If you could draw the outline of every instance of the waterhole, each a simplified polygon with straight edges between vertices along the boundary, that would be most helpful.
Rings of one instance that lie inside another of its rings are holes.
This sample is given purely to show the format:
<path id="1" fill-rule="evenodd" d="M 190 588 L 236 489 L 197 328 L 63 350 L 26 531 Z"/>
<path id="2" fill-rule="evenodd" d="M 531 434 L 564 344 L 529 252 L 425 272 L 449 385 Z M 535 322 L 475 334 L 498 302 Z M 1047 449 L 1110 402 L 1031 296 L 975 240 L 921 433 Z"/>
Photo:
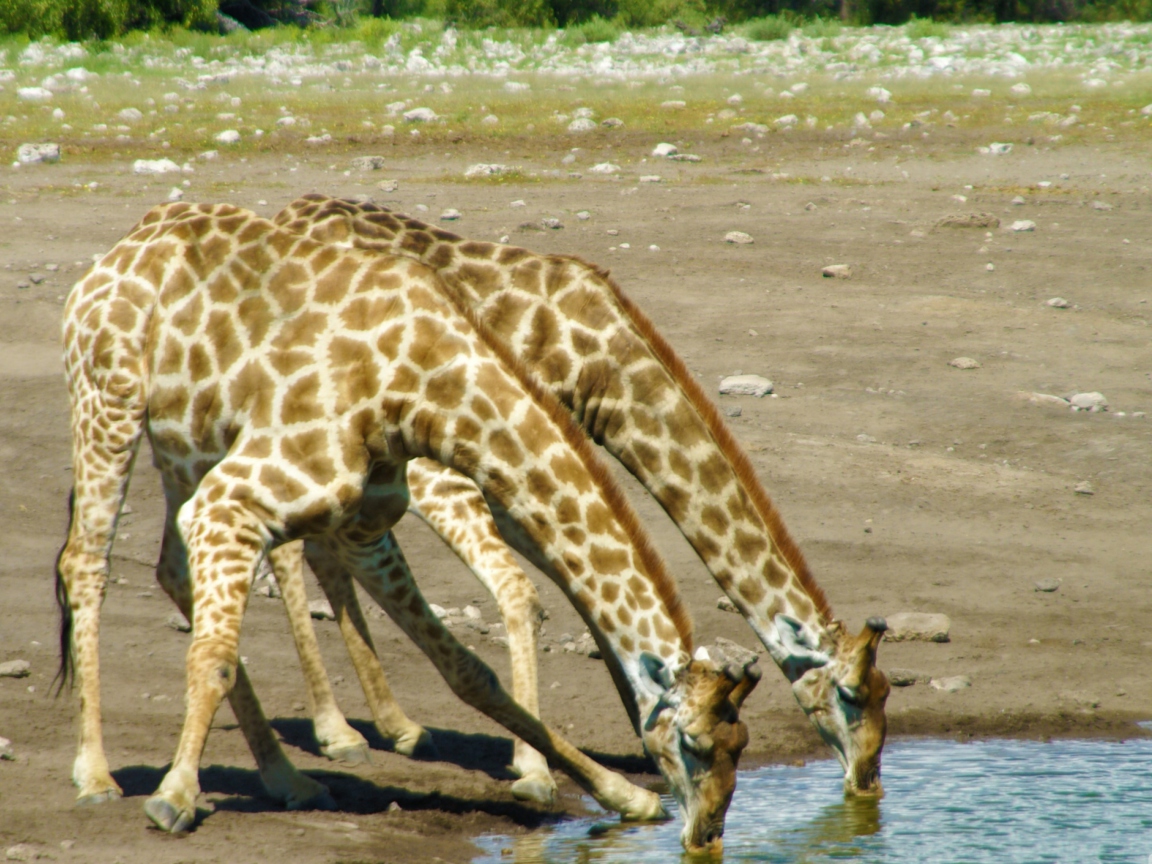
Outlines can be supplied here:
<path id="1" fill-rule="evenodd" d="M 908 862 L 912 864 L 1016 864 L 1086 864 L 1090 862 L 1152 863 L 1152 737 L 1121 742 L 1084 740 L 1042 742 L 997 740 L 966 743 L 938 740 L 891 741 L 884 750 L 883 778 L 886 794 L 882 801 L 846 800 L 841 793 L 842 772 L 835 761 L 817 761 L 801 767 L 771 766 L 741 772 L 725 830 L 724 862 Z M 571 820 L 524 837 L 484 836 L 476 841 L 484 851 L 474 864 L 664 864 L 680 861 L 679 820 L 653 825 L 624 825 L 606 814 L 599 819 Z"/>

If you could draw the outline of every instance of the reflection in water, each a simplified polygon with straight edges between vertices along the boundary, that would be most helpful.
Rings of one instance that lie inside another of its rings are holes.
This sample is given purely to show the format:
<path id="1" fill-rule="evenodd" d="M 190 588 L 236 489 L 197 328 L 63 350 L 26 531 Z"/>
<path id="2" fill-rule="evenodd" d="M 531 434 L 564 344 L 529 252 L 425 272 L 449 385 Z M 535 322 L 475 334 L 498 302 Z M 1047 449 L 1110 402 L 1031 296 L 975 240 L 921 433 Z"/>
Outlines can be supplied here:
<path id="1" fill-rule="evenodd" d="M 1152 737 L 1125 742 L 1091 741 L 992 741 L 967 744 L 934 740 L 891 742 L 884 752 L 885 799 L 844 799 L 841 794 L 842 773 L 835 761 L 816 762 L 803 767 L 773 766 L 742 772 L 725 831 L 724 861 L 823 864 L 834 861 L 1001 864 L 1005 862 L 1056 864 L 1089 862 L 1148 862 L 1152 850 Z M 474 864 L 698 864 L 680 850 L 679 820 L 653 825 L 622 824 L 607 817 L 600 820 L 573 820 L 521 838 L 483 837 L 476 842 L 486 851 Z"/>

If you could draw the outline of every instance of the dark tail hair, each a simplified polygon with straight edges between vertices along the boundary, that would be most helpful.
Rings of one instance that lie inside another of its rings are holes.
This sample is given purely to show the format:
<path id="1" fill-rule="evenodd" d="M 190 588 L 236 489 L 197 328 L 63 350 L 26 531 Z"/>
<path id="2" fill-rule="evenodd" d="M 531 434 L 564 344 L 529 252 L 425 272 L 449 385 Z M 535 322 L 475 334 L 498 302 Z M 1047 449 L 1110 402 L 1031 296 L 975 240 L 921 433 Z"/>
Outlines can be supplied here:
<path id="1" fill-rule="evenodd" d="M 68 498 L 68 527 L 65 541 L 56 558 L 56 572 L 55 589 L 57 605 L 60 613 L 59 640 L 60 657 L 58 669 L 52 683 L 55 687 L 55 695 L 59 696 L 66 686 L 71 691 L 75 680 L 75 667 L 72 647 L 73 619 L 67 588 L 61 570 L 61 561 L 69 540 L 74 518 L 75 489 L 72 488 Z"/>

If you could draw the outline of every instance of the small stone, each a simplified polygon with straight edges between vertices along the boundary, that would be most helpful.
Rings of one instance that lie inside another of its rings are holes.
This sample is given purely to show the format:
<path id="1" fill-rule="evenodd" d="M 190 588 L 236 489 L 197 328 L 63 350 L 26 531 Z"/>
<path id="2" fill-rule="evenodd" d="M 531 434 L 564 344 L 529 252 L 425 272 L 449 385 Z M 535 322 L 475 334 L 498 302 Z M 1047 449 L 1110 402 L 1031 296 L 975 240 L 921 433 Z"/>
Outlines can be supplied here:
<path id="1" fill-rule="evenodd" d="M 989 272 L 993 272 L 995 270 L 995 266 L 992 262 L 988 262 L 985 266 L 985 270 Z"/>
<path id="2" fill-rule="evenodd" d="M 440 220 L 445 221 L 454 221 L 459 220 L 462 216 L 461 212 L 454 208 L 446 208 L 440 215 Z"/>
<path id="3" fill-rule="evenodd" d="M 873 99 L 882 104 L 886 104 L 890 102 L 892 96 L 891 92 L 884 88 L 879 86 L 872 86 L 866 92 L 867 97 Z"/>
<path id="4" fill-rule="evenodd" d="M 166 199 L 169 202 L 177 202 L 183 199 L 184 195 L 183 189 L 176 187 L 172 187 Z"/>
<path id="5" fill-rule="evenodd" d="M 981 363 L 972 358 L 962 356 L 949 361 L 948 365 L 958 369 L 967 370 L 981 368 Z"/>
<path id="6" fill-rule="evenodd" d="M 17 159 L 20 164 L 48 163 L 55 163 L 60 160 L 61 152 L 59 144 L 51 143 L 24 143 L 17 148 Z"/>
<path id="7" fill-rule="evenodd" d="M 567 127 L 567 131 L 571 133 L 582 133 L 591 131 L 597 128 L 596 122 L 591 119 L 582 117 L 572 120 Z"/>
<path id="8" fill-rule="evenodd" d="M 619 165 L 609 162 L 605 162 L 596 164 L 589 169 L 589 173 L 608 175 L 617 174 L 621 170 Z"/>
<path id="9" fill-rule="evenodd" d="M 495 163 L 479 163 L 471 165 L 467 168 L 464 174 L 466 178 L 486 177 L 501 176 L 513 173 L 515 169 L 503 164 Z"/>
<path id="10" fill-rule="evenodd" d="M 165 621 L 165 626 L 178 631 L 186 633 L 191 632 L 192 626 L 181 612 L 177 611 L 167 617 Z"/>
<path id="11" fill-rule="evenodd" d="M 1034 582 L 1034 587 L 1036 592 L 1051 593 L 1055 592 L 1059 589 L 1062 579 L 1047 577 Z"/>
<path id="12" fill-rule="evenodd" d="M 30 844 L 21 843 L 7 848 L 6 853 L 6 859 L 12 861 L 29 861 L 41 858 L 41 853 L 37 848 Z"/>
<path id="13" fill-rule="evenodd" d="M 479 620 L 482 616 L 480 610 L 474 606 L 468 605 L 463 608 L 463 615 L 467 618 L 475 620 Z"/>
<path id="14" fill-rule="evenodd" d="M 36 102 L 50 101 L 53 97 L 52 91 L 42 87 L 24 87 L 16 89 L 18 100 Z"/>
<path id="15" fill-rule="evenodd" d="M 387 808 L 389 812 L 403 812 L 403 809 L 400 804 L 396 801 L 392 801 Z"/>
<path id="16" fill-rule="evenodd" d="M 128 122 L 135 122 L 140 120 L 144 117 L 140 110 L 133 107 L 129 107 L 118 112 L 118 118 L 123 121 Z"/>
<path id="17" fill-rule="evenodd" d="M 759 375 L 745 374 L 724 377 L 720 382 L 719 391 L 720 395 L 748 395 L 758 397 L 762 397 L 773 392 L 773 382 Z"/>
<path id="18" fill-rule="evenodd" d="M 1088 411 L 1094 413 L 1108 410 L 1108 404 L 1106 399 L 1103 394 L 1093 391 L 1094 392 L 1077 393 L 1070 397 L 1069 401 L 1072 408 L 1078 411 Z"/>
<path id="19" fill-rule="evenodd" d="M 732 613 L 739 613 L 739 610 L 733 602 L 726 594 L 717 599 L 716 605 L 719 610 Z"/>
<path id="20" fill-rule="evenodd" d="M 1027 84 L 1022 82 L 1013 85 L 1009 89 L 1013 96 L 1026 96 L 1031 94 L 1032 88 Z"/>
<path id="21" fill-rule="evenodd" d="M 970 677 L 962 675 L 940 678 L 934 678 L 929 681 L 932 688 L 946 692 L 957 692 L 971 687 L 972 683 Z"/>
<path id="22" fill-rule="evenodd" d="M 133 173 L 139 175 L 156 175 L 168 173 L 178 173 L 182 170 L 179 165 L 173 161 L 165 158 L 166 159 L 152 160 L 137 159 L 133 162 Z"/>
<path id="23" fill-rule="evenodd" d="M 1099 200 L 1094 200 L 1091 204 L 1092 209 L 1099 211 L 1109 211 L 1113 209 L 1113 205 Z"/>
<path id="24" fill-rule="evenodd" d="M 927 677 L 911 670 L 899 668 L 893 668 L 886 671 L 889 682 L 892 686 L 899 687 L 904 687 L 911 686 L 921 681 L 928 680 Z"/>
<path id="25" fill-rule="evenodd" d="M 1089 481 L 1081 481 L 1074 485 L 1074 491 L 1076 494 L 1088 496 L 1094 495 L 1094 489 Z"/>
<path id="26" fill-rule="evenodd" d="M 826 265 L 821 271 L 823 278 L 830 278 L 849 279 L 852 275 L 851 265 L 843 264 Z"/>
<path id="27" fill-rule="evenodd" d="M 660 108 L 667 110 L 683 110 L 686 106 L 686 102 L 682 100 L 667 100 L 661 103 Z"/>
<path id="28" fill-rule="evenodd" d="M 810 201 L 805 204 L 804 207 L 805 211 L 811 212 L 818 209 L 816 204 Z"/>
<path id="29" fill-rule="evenodd" d="M 567 153 L 561 160 L 562 164 L 567 165 L 571 165 L 575 163 L 576 157 L 574 153 Z"/>
<path id="30" fill-rule="evenodd" d="M 310 136 L 305 139 L 304 143 L 313 146 L 318 146 L 328 144 L 333 140 L 331 134 L 325 133 L 318 136 Z"/>
<path id="31" fill-rule="evenodd" d="M 702 161 L 702 157 L 696 154 L 686 153 L 677 153 L 666 157 L 671 161 L 676 161 L 697 163 Z"/>
<path id="32" fill-rule="evenodd" d="M 904 612 L 886 616 L 888 628 L 884 636 L 885 641 L 895 642 L 910 641 L 923 641 L 941 643 L 949 642 L 951 622 L 947 615 L 936 613 Z"/>
<path id="33" fill-rule="evenodd" d="M 215 150 L 208 150 L 200 153 L 196 158 L 201 161 L 211 161 L 217 159 L 219 156 L 219 151 Z"/>
<path id="34" fill-rule="evenodd" d="M 335 616 L 334 612 L 327 599 L 318 599 L 308 602 L 308 610 L 311 617 L 318 620 L 326 620 L 335 621 Z"/>
<path id="35" fill-rule="evenodd" d="M 28 278 L 33 284 L 38 285 L 44 282 L 46 277 L 42 274 L 38 273 L 31 273 Z"/>
<path id="36" fill-rule="evenodd" d="M 277 584 L 271 581 L 256 587 L 256 593 L 261 596 L 271 599 L 276 599 L 280 597 L 281 593 Z"/>
<path id="37" fill-rule="evenodd" d="M 659 175 L 641 175 L 638 179 L 640 183 L 658 183 L 663 182 L 663 178 Z"/>
<path id="38" fill-rule="evenodd" d="M 562 222 L 560 219 L 553 217 L 545 217 L 540 220 L 540 223 L 543 228 L 551 230 L 558 230 L 564 227 Z"/>
<path id="39" fill-rule="evenodd" d="M 654 157 L 664 158 L 678 154 L 678 148 L 672 143 L 662 142 L 657 144 L 650 154 Z"/>
<path id="40" fill-rule="evenodd" d="M 754 242 L 752 236 L 743 231 L 729 231 L 724 237 L 724 241 L 729 244 L 746 245 Z"/>
<path id="41" fill-rule="evenodd" d="M 1059 297 L 1055 297 L 1046 301 L 1046 305 L 1053 308 L 1065 309 L 1070 307 L 1071 304 L 1063 298 Z"/>
<path id="42" fill-rule="evenodd" d="M 1034 392 L 1019 391 L 1017 395 L 1018 398 L 1031 404 L 1045 406 L 1050 406 L 1068 408 L 1070 404 L 1068 400 L 1058 396 Z"/>
<path id="43" fill-rule="evenodd" d="M 22 678 L 30 676 L 30 662 L 21 659 L 0 663 L 0 677 L 17 678 Z"/>
<path id="44" fill-rule="evenodd" d="M 392 193 L 397 191 L 398 187 L 398 180 L 394 179 L 387 180 L 384 180 L 377 183 L 377 188 L 386 193 Z"/>
<path id="45" fill-rule="evenodd" d="M 480 121 L 482 125 L 489 126 L 494 126 L 499 124 L 499 119 L 496 115 L 490 114 L 483 117 Z"/>
<path id="46" fill-rule="evenodd" d="M 757 661 L 760 654 L 724 637 L 716 637 L 713 645 L 708 648 L 710 656 L 721 664 L 733 663 L 743 668 Z"/>
<path id="47" fill-rule="evenodd" d="M 15 755 L 12 749 L 10 740 L 0 736 L 0 760 L 7 761 L 15 761 Z"/>
<path id="48" fill-rule="evenodd" d="M 995 142 L 991 142 L 988 148 L 991 155 L 1005 155 L 1012 152 L 1013 146 L 1011 143 Z"/>
<path id="49" fill-rule="evenodd" d="M 733 418 L 739 418 L 742 414 L 742 409 L 737 406 L 723 408 L 723 412 L 726 417 Z"/>
<path id="50" fill-rule="evenodd" d="M 426 107 L 417 107 L 404 112 L 402 115 L 405 121 L 412 123 L 421 123 L 432 122 L 438 119 L 438 115 L 431 109 Z"/>
<path id="51" fill-rule="evenodd" d="M 610 117 L 601 121 L 600 125 L 605 128 L 620 128 L 625 125 L 624 121 L 616 117 Z"/>
<path id="52" fill-rule="evenodd" d="M 590 219 L 590 212 L 586 210 L 581 210 L 575 214 L 577 219 L 581 221 L 586 221 Z"/>
<path id="53" fill-rule="evenodd" d="M 351 163 L 352 168 L 362 171 L 371 171 L 383 169 L 386 159 L 382 156 L 361 156 L 353 159 Z"/>
<path id="54" fill-rule="evenodd" d="M 70 850 L 75 847 L 76 841 L 73 839 L 68 839 L 60 842 L 60 848 L 66 851 Z"/>
<path id="55" fill-rule="evenodd" d="M 1000 227 L 1000 219 L 994 215 L 982 212 L 980 213 L 948 216 L 943 218 L 936 223 L 936 228 L 963 228 L 994 229 Z"/>
<path id="56" fill-rule="evenodd" d="M 1015 220 L 1010 227 L 1010 230 L 1014 232 L 1034 232 L 1036 228 L 1036 223 L 1031 220 Z"/>
<path id="57" fill-rule="evenodd" d="M 1026 200 L 1022 196 L 1018 195 L 1011 200 L 1011 204 L 1016 206 L 1020 206 L 1026 204 Z"/>
<path id="58" fill-rule="evenodd" d="M 229 129 L 219 133 L 213 138 L 217 143 L 229 145 L 238 143 L 241 139 L 241 135 L 237 130 Z"/>

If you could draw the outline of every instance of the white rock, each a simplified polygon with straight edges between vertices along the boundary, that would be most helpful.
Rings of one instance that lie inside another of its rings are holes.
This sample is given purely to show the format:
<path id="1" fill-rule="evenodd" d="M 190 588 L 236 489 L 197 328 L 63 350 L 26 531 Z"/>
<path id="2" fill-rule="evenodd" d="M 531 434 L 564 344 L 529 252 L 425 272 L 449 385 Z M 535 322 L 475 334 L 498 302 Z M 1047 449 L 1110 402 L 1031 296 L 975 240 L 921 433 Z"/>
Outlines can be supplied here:
<path id="1" fill-rule="evenodd" d="M 844 264 L 834 264 L 823 267 L 821 272 L 824 278 L 834 278 L 849 279 L 852 275 L 852 270 L 850 265 Z"/>
<path id="2" fill-rule="evenodd" d="M 883 639 L 891 642 L 914 641 L 923 641 L 941 643 L 949 642 L 951 621 L 946 614 L 934 613 L 901 612 L 886 617 L 888 628 Z"/>
<path id="3" fill-rule="evenodd" d="M 385 157 L 381 156 L 362 156 L 353 158 L 351 165 L 354 169 L 362 171 L 370 171 L 382 169 L 385 165 Z"/>
<path id="4" fill-rule="evenodd" d="M 739 610 L 731 599 L 727 595 L 723 595 L 717 599 L 716 605 L 719 610 L 732 613 L 739 613 Z"/>
<path id="5" fill-rule="evenodd" d="M 1011 94 L 1019 97 L 1030 95 L 1033 89 L 1027 84 L 1022 82 L 1013 85 L 1009 89 Z"/>
<path id="6" fill-rule="evenodd" d="M 1021 196 L 1017 195 L 1012 199 L 1011 204 L 1015 206 L 1020 206 L 1026 204 L 1026 200 Z"/>
<path id="7" fill-rule="evenodd" d="M 665 158 L 677 154 L 678 148 L 673 144 L 665 142 L 661 142 L 652 150 L 651 155 L 658 158 Z"/>
<path id="8" fill-rule="evenodd" d="M 1068 408 L 1070 404 L 1068 400 L 1058 396 L 1036 392 L 1019 391 L 1016 398 L 1034 405 Z"/>
<path id="9" fill-rule="evenodd" d="M 743 97 L 739 94 L 733 94 L 726 99 L 727 104 L 731 105 L 736 106 L 743 104 Z"/>
<path id="10" fill-rule="evenodd" d="M 662 102 L 660 107 L 666 110 L 680 110 L 686 108 L 686 102 L 682 100 L 669 100 Z"/>
<path id="11" fill-rule="evenodd" d="M 750 134 L 761 136 L 765 134 L 769 131 L 769 127 L 764 124 L 760 124 L 752 122 L 747 122 L 732 127 L 732 131 L 744 132 Z"/>
<path id="12" fill-rule="evenodd" d="M 796 114 L 787 114 L 779 117 L 774 121 L 776 125 L 783 127 L 789 127 L 794 126 L 800 121 Z"/>
<path id="13" fill-rule="evenodd" d="M 11 761 L 15 761 L 15 756 L 13 752 L 10 740 L 0 736 L 0 760 Z"/>
<path id="14" fill-rule="evenodd" d="M 47 163 L 59 162 L 61 154 L 60 147 L 57 143 L 24 143 L 17 150 L 17 160 L 22 164 Z"/>
<path id="15" fill-rule="evenodd" d="M 119 119 L 125 122 L 137 122 L 143 118 L 143 114 L 139 109 L 132 107 L 131 107 L 120 110 L 117 115 Z"/>
<path id="16" fill-rule="evenodd" d="M 10 861 L 17 861 L 22 862 L 31 861 L 45 857 L 38 848 L 30 844 L 23 843 L 6 848 L 6 859 Z"/>
<path id="17" fill-rule="evenodd" d="M 228 145 L 237 143 L 242 139 L 240 134 L 237 130 L 229 129 L 217 134 L 214 139 L 217 143 Z"/>
<path id="18" fill-rule="evenodd" d="M 932 678 L 929 685 L 935 689 L 947 692 L 957 692 L 971 687 L 971 679 L 967 676 L 949 676 L 951 677 L 937 678 Z"/>
<path id="19" fill-rule="evenodd" d="M 525 82 L 513 81 L 506 81 L 503 86 L 503 88 L 506 92 L 515 93 L 527 92 L 531 89 L 531 85 Z"/>
<path id="20" fill-rule="evenodd" d="M 574 110 L 572 116 L 578 119 L 589 119 L 593 118 L 595 113 L 592 109 L 585 106 L 581 106 Z"/>
<path id="21" fill-rule="evenodd" d="M 1091 204 L 1092 209 L 1099 211 L 1109 211 L 1113 209 L 1113 205 L 1103 201 L 1095 200 Z"/>
<path id="22" fill-rule="evenodd" d="M 330 604 L 327 599 L 319 599 L 308 602 L 308 610 L 311 617 L 318 620 L 335 620 L 335 614 Z"/>
<path id="23" fill-rule="evenodd" d="M 1009 230 L 1016 232 L 1033 232 L 1036 228 L 1036 223 L 1031 220 L 1016 220 L 1011 225 Z"/>
<path id="24" fill-rule="evenodd" d="M 497 176 L 505 175 L 513 172 L 515 169 L 503 164 L 493 163 L 477 163 L 468 167 L 464 173 L 465 178 Z"/>
<path id="25" fill-rule="evenodd" d="M 133 173 L 140 175 L 155 175 L 169 173 L 178 173 L 182 170 L 179 165 L 173 161 L 165 158 L 166 159 L 150 160 L 139 159 L 134 161 L 133 166 Z"/>
<path id="26" fill-rule="evenodd" d="M 986 98 L 991 96 L 991 90 L 981 88 L 973 89 L 972 94 L 971 94 L 973 98 Z"/>
<path id="27" fill-rule="evenodd" d="M 892 96 L 891 92 L 884 88 L 879 86 L 872 86 L 866 92 L 866 96 L 882 104 L 886 104 L 890 102 Z"/>
<path id="28" fill-rule="evenodd" d="M 405 111 L 402 116 L 406 122 L 417 123 L 432 122 L 438 119 L 438 115 L 431 109 L 426 107 L 418 107 Z"/>
<path id="29" fill-rule="evenodd" d="M 290 116 L 285 116 L 278 118 L 275 122 L 276 127 L 289 127 L 297 124 L 297 118 Z"/>
<path id="30" fill-rule="evenodd" d="M 995 155 L 1002 155 L 1010 153 L 1014 147 L 1011 143 L 997 142 L 991 142 L 988 147 L 990 154 Z"/>
<path id="31" fill-rule="evenodd" d="M 437 604 L 432 603 L 428 605 L 430 610 L 438 619 L 443 619 L 447 617 L 447 610 L 443 607 Z"/>
<path id="32" fill-rule="evenodd" d="M 64 110 L 58 107 L 53 110 L 52 115 L 53 119 L 60 121 L 66 117 Z"/>
<path id="33" fill-rule="evenodd" d="M 0 663 L 0 677 L 17 678 L 22 678 L 30 676 L 30 663 L 22 659 Z"/>
<path id="34" fill-rule="evenodd" d="M 1094 495 L 1094 489 L 1089 481 L 1080 481 L 1074 485 L 1074 492 L 1077 494 L 1089 496 Z"/>
<path id="35" fill-rule="evenodd" d="M 958 369 L 965 370 L 980 368 L 981 364 L 973 358 L 961 356 L 949 361 L 948 365 Z"/>
<path id="36" fill-rule="evenodd" d="M 481 620 L 482 615 L 479 609 L 472 605 L 466 605 L 463 609 L 463 614 L 466 618 L 474 620 Z"/>
<path id="37" fill-rule="evenodd" d="M 198 154 L 197 159 L 201 161 L 211 161 L 217 159 L 220 153 L 216 150 L 209 150 Z"/>
<path id="38" fill-rule="evenodd" d="M 454 208 L 447 208 L 441 213 L 439 218 L 443 221 L 454 221 L 459 220 L 462 216 L 461 212 Z"/>
<path id="39" fill-rule="evenodd" d="M 1152 104 L 1149 104 L 1140 109 L 1140 114 L 1147 117 L 1152 117 Z"/>
<path id="40" fill-rule="evenodd" d="M 64 74 L 67 78 L 72 81 L 81 83 L 87 80 L 94 78 L 99 77 L 97 73 L 93 73 L 83 67 L 69 68 Z"/>
<path id="41" fill-rule="evenodd" d="M 575 214 L 578 220 L 583 221 L 587 221 L 591 215 L 589 211 L 585 210 L 581 210 Z"/>
<path id="42" fill-rule="evenodd" d="M 171 629 L 186 633 L 192 631 L 192 626 L 181 612 L 177 611 L 167 617 L 164 624 Z"/>
<path id="43" fill-rule="evenodd" d="M 483 117 L 480 121 L 482 125 L 490 126 L 494 126 L 499 124 L 499 119 L 496 115 L 490 114 Z"/>
<path id="44" fill-rule="evenodd" d="M 1064 309 L 1069 308 L 1071 304 L 1063 298 L 1059 297 L 1055 297 L 1046 301 L 1046 305 L 1050 307 Z"/>
<path id="45" fill-rule="evenodd" d="M 723 378 L 720 383 L 719 390 L 720 395 L 748 395 L 760 398 L 773 392 L 773 382 L 759 375 L 743 374 Z"/>
<path id="46" fill-rule="evenodd" d="M 671 161 L 677 161 L 697 163 L 702 161 L 702 157 L 696 154 L 686 153 L 677 153 L 666 157 Z"/>
<path id="47" fill-rule="evenodd" d="M 867 116 L 862 112 L 857 112 L 854 117 L 853 124 L 857 129 L 871 129 L 871 124 Z"/>
<path id="48" fill-rule="evenodd" d="M 23 87 L 17 89 L 17 98 L 23 101 L 38 102 L 42 102 L 51 100 L 53 96 L 51 91 L 43 87 Z"/>
<path id="49" fill-rule="evenodd" d="M 1104 395 L 1095 391 L 1090 392 L 1078 393 L 1070 397 L 1069 401 L 1072 407 L 1078 411 L 1089 411 L 1094 413 L 1108 410 L 1108 404 Z"/>
<path id="50" fill-rule="evenodd" d="M 329 133 L 325 133 L 318 136 L 310 136 L 306 138 L 304 143 L 311 145 L 322 145 L 330 143 L 333 139 Z"/>
<path id="51" fill-rule="evenodd" d="M 752 236 L 745 232 L 739 231 L 730 231 L 724 235 L 724 241 L 729 244 L 746 245 L 754 242 Z"/>
<path id="52" fill-rule="evenodd" d="M 398 187 L 398 180 L 394 179 L 387 180 L 384 180 L 377 183 L 377 188 L 386 193 L 392 193 L 397 191 Z"/>
<path id="53" fill-rule="evenodd" d="M 601 121 L 600 125 L 605 128 L 620 128 L 625 125 L 624 121 L 616 117 L 610 117 Z"/>
<path id="54" fill-rule="evenodd" d="M 177 202 L 182 200 L 184 196 L 184 190 L 179 187 L 172 187 L 166 199 L 169 202 Z"/>
<path id="55" fill-rule="evenodd" d="M 796 94 L 800 94 L 804 92 L 809 88 L 809 84 L 805 82 L 798 82 L 791 85 L 790 89 L 792 93 Z"/>
<path id="56" fill-rule="evenodd" d="M 663 178 L 659 175 L 642 175 L 637 179 L 641 183 L 658 183 L 663 182 Z"/>
<path id="57" fill-rule="evenodd" d="M 1035 592 L 1050 593 L 1056 592 L 1060 587 L 1062 580 L 1051 577 L 1047 577 L 1034 582 L 1034 588 Z"/>
<path id="58" fill-rule="evenodd" d="M 589 169 L 590 173 L 609 175 L 618 173 L 621 170 L 619 165 L 609 162 L 605 162 L 596 164 Z"/>
<path id="59" fill-rule="evenodd" d="M 571 121 L 567 126 L 567 130 L 572 133 L 581 133 L 591 131 L 598 127 L 594 120 L 587 118 L 578 118 Z"/>

